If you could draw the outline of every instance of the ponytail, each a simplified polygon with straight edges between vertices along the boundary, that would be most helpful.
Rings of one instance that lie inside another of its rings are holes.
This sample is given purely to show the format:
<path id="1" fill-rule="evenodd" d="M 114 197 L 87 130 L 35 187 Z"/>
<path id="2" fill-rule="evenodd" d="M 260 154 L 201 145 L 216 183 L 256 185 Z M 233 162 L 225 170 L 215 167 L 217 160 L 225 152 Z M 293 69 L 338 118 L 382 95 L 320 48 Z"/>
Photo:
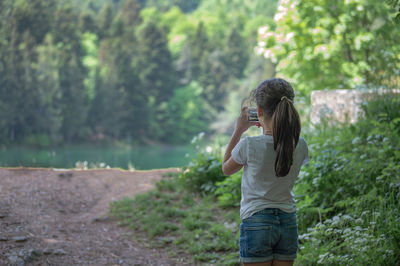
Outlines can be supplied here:
<path id="1" fill-rule="evenodd" d="M 273 127 L 274 149 L 276 151 L 275 168 L 276 176 L 281 177 L 285 176 L 289 173 L 292 163 L 293 165 L 293 154 L 299 140 L 300 132 L 301 130 L 300 117 L 291 100 L 285 96 L 283 96 L 280 101 L 277 105 L 274 113 L 272 117 L 273 121 Z"/>
<path id="2" fill-rule="evenodd" d="M 273 119 L 273 128 L 274 148 L 276 156 L 275 163 L 275 168 L 276 176 L 281 177 L 285 176 L 288 174 L 293 163 L 293 154 L 299 140 L 301 128 L 300 119 L 299 115 L 293 104 L 293 102 L 295 95 L 292 86 L 285 80 L 278 78 L 263 80 L 251 94 L 251 98 L 255 100 L 258 106 L 262 108 L 267 117 Z"/>

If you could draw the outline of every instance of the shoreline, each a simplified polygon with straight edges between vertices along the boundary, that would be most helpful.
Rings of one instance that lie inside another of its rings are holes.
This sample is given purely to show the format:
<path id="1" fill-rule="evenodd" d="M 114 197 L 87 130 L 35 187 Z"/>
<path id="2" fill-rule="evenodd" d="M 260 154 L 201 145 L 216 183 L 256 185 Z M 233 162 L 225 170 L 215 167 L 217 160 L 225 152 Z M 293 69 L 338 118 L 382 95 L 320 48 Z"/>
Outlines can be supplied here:
<path id="1" fill-rule="evenodd" d="M 0 166 L 1 171 L 2 170 L 12 170 L 16 171 L 21 170 L 42 171 L 44 170 L 60 172 L 63 171 L 110 171 L 131 172 L 137 172 L 142 173 L 153 172 L 157 172 L 169 170 L 174 171 L 181 171 L 182 168 L 180 167 L 159 168 L 144 170 L 133 169 L 113 168 L 91 168 L 87 169 L 77 168 L 67 168 L 45 167 L 27 167 L 23 166 L 13 167 L 4 167 Z"/>

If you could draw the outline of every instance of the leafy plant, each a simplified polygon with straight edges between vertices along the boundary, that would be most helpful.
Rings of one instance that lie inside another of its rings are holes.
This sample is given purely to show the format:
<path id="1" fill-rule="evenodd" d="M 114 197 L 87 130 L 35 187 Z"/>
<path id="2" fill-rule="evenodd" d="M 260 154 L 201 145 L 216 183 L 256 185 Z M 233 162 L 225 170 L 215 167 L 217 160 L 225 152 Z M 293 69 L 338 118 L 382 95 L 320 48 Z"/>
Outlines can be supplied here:
<path id="1" fill-rule="evenodd" d="M 391 86 L 398 85 L 398 76 L 399 62 L 398 58 L 399 48 L 393 36 L 400 36 L 399 26 L 392 21 L 392 9 L 382 1 L 366 0 L 362 1 L 342 0 L 333 2 L 328 0 L 289 0 L 280 2 L 275 18 L 277 25 L 276 30 L 268 26 L 259 28 L 259 45 L 256 50 L 265 57 L 270 59 L 277 64 L 277 72 L 291 80 L 298 90 L 307 93 L 316 89 L 350 89 L 362 84 L 387 84 Z M 394 7 L 398 1 L 390 1 Z"/>
<path id="2" fill-rule="evenodd" d="M 309 141 L 311 158 L 310 162 L 301 173 L 294 190 L 297 200 L 301 248 L 300 256 L 297 262 L 301 265 L 323 264 L 321 265 L 354 264 L 361 265 L 370 263 L 375 265 L 386 264 L 395 264 L 400 259 L 400 250 L 398 245 L 400 237 L 399 215 L 400 181 L 400 138 L 398 126 L 400 102 L 398 94 L 391 97 L 377 95 L 363 106 L 366 115 L 353 125 L 343 125 L 338 128 L 330 126 L 316 127 L 310 136 L 305 136 Z"/>
<path id="3" fill-rule="evenodd" d="M 202 140 L 204 136 L 204 133 L 201 133 L 192 140 L 192 144 L 196 146 L 198 150 L 197 154 L 188 165 L 187 167 L 183 168 L 180 176 L 180 180 L 182 181 L 186 188 L 192 191 L 198 192 L 213 193 L 217 187 L 216 183 L 224 180 L 226 176 L 222 173 L 222 159 L 220 154 L 220 150 L 217 146 L 213 147 L 212 146 L 202 147 L 199 145 Z"/>
<path id="4" fill-rule="evenodd" d="M 237 207 L 240 205 L 241 195 L 241 187 L 242 171 L 240 171 L 236 173 L 235 174 L 228 177 L 224 180 L 216 183 L 217 188 L 214 193 L 215 195 L 218 199 L 219 205 L 222 207 Z"/>

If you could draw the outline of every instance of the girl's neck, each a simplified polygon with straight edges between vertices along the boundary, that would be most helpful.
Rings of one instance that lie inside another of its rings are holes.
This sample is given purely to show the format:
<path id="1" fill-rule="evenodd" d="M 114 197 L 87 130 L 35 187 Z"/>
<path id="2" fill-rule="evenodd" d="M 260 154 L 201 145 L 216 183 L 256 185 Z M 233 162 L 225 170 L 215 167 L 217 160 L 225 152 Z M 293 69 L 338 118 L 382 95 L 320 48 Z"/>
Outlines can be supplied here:
<path id="1" fill-rule="evenodd" d="M 263 134 L 266 135 L 273 135 L 273 120 L 271 118 L 267 117 L 260 117 L 259 119 L 261 120 L 260 123 L 263 129 Z"/>
<path id="2" fill-rule="evenodd" d="M 263 128 L 263 133 L 264 135 L 268 135 L 272 136 L 273 134 L 272 135 L 272 130 L 265 128 Z"/>

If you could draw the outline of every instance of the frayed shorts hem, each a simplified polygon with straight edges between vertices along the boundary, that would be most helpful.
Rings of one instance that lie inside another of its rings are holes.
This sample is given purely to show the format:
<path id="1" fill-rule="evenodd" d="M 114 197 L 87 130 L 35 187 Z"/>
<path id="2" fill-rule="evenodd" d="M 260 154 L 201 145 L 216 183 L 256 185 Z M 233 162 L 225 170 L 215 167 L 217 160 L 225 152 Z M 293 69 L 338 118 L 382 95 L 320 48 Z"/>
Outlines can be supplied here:
<path id="1" fill-rule="evenodd" d="M 268 262 L 274 259 L 281 260 L 295 260 L 297 256 L 297 254 L 290 255 L 278 254 L 273 254 L 273 256 L 263 257 L 240 257 L 239 262 L 245 263 L 262 262 Z"/>
<path id="2" fill-rule="evenodd" d="M 268 256 L 270 257 L 240 257 L 239 262 L 243 263 L 247 263 L 262 262 L 266 262 L 271 261 L 273 260 L 273 256 Z"/>
<path id="3" fill-rule="evenodd" d="M 281 260 L 295 260 L 297 258 L 297 254 L 290 255 L 280 254 L 274 254 L 274 259 Z"/>

